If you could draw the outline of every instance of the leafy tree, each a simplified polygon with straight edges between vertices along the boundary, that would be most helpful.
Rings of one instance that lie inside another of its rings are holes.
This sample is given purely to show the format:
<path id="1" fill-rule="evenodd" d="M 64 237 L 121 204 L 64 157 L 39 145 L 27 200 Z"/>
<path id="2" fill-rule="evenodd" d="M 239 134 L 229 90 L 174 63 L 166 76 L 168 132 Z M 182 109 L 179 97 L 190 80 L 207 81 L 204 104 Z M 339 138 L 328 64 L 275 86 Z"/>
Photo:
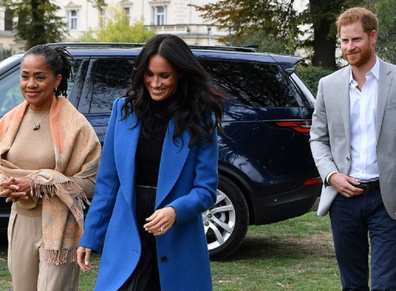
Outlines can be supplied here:
<path id="1" fill-rule="evenodd" d="M 335 23 L 339 14 L 346 9 L 355 6 L 361 6 L 373 8 L 373 3 L 379 0 L 335 0 L 331 1 L 319 0 L 309 0 L 306 8 L 301 14 L 293 9 L 294 0 L 222 0 L 215 3 L 205 5 L 201 7 L 195 6 L 197 10 L 203 12 L 203 18 L 229 31 L 230 36 L 226 39 L 232 44 L 242 44 L 255 40 L 264 47 L 271 48 L 273 52 L 294 53 L 296 48 L 302 48 L 313 52 L 311 59 L 313 65 L 328 68 L 337 68 L 335 53 L 337 46 L 337 33 Z M 300 35 L 307 32 L 313 36 L 302 42 Z M 308 30 L 302 30 L 303 24 L 308 25 Z M 391 2 L 395 0 L 386 0 Z"/>
<path id="2" fill-rule="evenodd" d="M 227 37 L 220 40 L 224 42 L 227 45 L 235 46 L 239 47 L 248 46 L 258 46 L 258 51 L 265 52 L 279 53 L 288 54 L 294 54 L 294 46 L 288 46 L 281 40 L 275 39 L 273 36 L 265 35 L 260 31 L 251 31 L 249 35 L 243 37 L 234 35 L 230 35 Z"/>
<path id="3" fill-rule="evenodd" d="M 102 10 L 108 5 L 105 2 L 105 0 L 88 0 L 88 2 L 92 3 L 94 8 L 98 8 L 98 9 Z"/>
<path id="4" fill-rule="evenodd" d="M 23 0 L 19 1 L 7 0 L 0 0 L 0 6 L 10 10 L 13 17 L 18 17 L 18 22 L 15 24 L 14 29 L 18 38 L 26 41 L 26 49 L 38 44 L 42 44 L 62 41 L 67 32 L 67 24 L 63 21 L 62 17 L 57 16 L 56 12 L 61 8 L 47 0 Z"/>
<path id="5" fill-rule="evenodd" d="M 348 8 L 359 6 L 360 7 L 365 7 L 372 10 L 376 0 L 341 0 L 333 1 L 313 0 L 309 0 L 309 6 L 303 13 L 301 18 L 305 24 L 311 24 L 310 28 L 313 33 L 312 36 L 304 45 L 313 48 L 312 65 L 327 68 L 337 68 L 335 53 L 337 46 L 337 33 L 336 22 L 339 15 Z"/>
<path id="6" fill-rule="evenodd" d="M 244 45 L 259 44 L 259 51 L 266 51 L 270 50 L 274 52 L 292 53 L 295 49 L 297 45 L 296 40 L 300 32 L 297 27 L 297 15 L 295 10 L 293 10 L 293 0 L 221 0 L 214 3 L 207 4 L 203 6 L 193 5 L 198 11 L 203 12 L 202 17 L 206 20 L 229 32 L 229 36 L 222 40 L 231 45 Z"/>
<path id="7" fill-rule="evenodd" d="M 396 13 L 395 15 L 396 7 L 396 2 L 393 0 L 380 0 L 375 6 L 377 16 L 379 20 L 379 25 L 377 45 L 376 50 L 379 56 L 384 59 L 388 61 L 396 64 L 396 33 L 395 35 L 396 27 Z"/>
<path id="8" fill-rule="evenodd" d="M 106 9 L 106 14 L 101 21 L 102 25 L 96 30 L 95 29 L 91 29 L 80 38 L 79 41 L 86 42 L 133 42 L 137 43 L 142 42 L 146 42 L 156 34 L 154 30 L 150 29 L 144 27 L 143 21 L 137 21 L 132 27 L 129 23 L 129 17 L 121 6 L 117 5 L 116 6 L 112 6 Z"/>

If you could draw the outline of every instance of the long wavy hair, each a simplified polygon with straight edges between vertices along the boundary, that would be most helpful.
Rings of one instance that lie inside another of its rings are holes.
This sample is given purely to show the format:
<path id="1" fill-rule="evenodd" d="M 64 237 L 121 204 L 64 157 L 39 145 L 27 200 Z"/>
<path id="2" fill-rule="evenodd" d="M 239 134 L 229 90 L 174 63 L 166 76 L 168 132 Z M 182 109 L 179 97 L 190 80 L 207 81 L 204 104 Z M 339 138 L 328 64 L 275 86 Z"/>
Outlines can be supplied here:
<path id="1" fill-rule="evenodd" d="M 58 46 L 57 47 L 53 47 L 46 45 L 36 45 L 28 50 L 23 56 L 22 63 L 28 55 L 33 55 L 42 57 L 51 71 L 53 72 L 54 76 L 61 74 L 62 78 L 60 84 L 56 89 L 54 93 L 56 97 L 61 96 L 67 97 L 68 80 L 71 76 L 72 72 L 72 66 L 71 61 L 74 60 L 73 56 L 68 52 L 66 48 Z"/>
<path id="2" fill-rule="evenodd" d="M 154 37 L 148 41 L 136 59 L 132 76 L 132 84 L 124 96 L 126 101 L 122 108 L 124 119 L 134 112 L 138 118 L 138 122 L 141 122 L 143 134 L 150 134 L 154 116 L 150 104 L 151 96 L 144 83 L 144 77 L 149 65 L 150 60 L 153 56 L 158 55 L 164 57 L 178 74 L 183 75 L 179 80 L 177 91 L 174 95 L 172 104 L 169 106 L 167 116 L 173 120 L 175 127 L 173 141 L 176 142 L 176 138 L 182 137 L 182 134 L 186 129 L 189 134 L 189 147 L 193 147 L 203 141 L 214 142 L 214 132 L 216 128 L 222 131 L 221 124 L 221 120 L 223 112 L 223 105 L 222 103 L 223 95 L 208 83 L 207 75 L 205 70 L 195 57 L 186 43 L 177 36 L 168 34 L 162 34 Z"/>

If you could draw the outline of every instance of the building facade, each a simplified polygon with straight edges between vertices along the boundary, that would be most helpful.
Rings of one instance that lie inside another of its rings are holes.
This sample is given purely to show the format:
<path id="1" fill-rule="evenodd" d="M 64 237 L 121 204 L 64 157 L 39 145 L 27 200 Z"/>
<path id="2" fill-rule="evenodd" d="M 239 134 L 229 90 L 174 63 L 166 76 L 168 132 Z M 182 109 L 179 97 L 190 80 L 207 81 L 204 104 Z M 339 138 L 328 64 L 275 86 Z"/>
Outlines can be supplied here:
<path id="1" fill-rule="evenodd" d="M 178 35 L 185 40 L 187 44 L 210 45 L 219 45 L 219 38 L 226 36 L 226 33 L 215 26 L 206 23 L 200 15 L 192 5 L 197 5 L 202 6 L 212 1 L 208 0 L 105 0 L 106 7 L 110 7 L 114 5 L 119 5 L 124 8 L 130 19 L 130 24 L 139 21 L 143 21 L 144 25 L 155 29 L 157 33 L 169 33 Z M 53 0 L 53 2 L 61 8 L 58 13 L 68 25 L 69 34 L 64 41 L 76 41 L 82 34 L 90 29 L 97 29 L 100 24 L 101 15 L 104 16 L 106 12 L 106 8 L 102 9 L 95 7 L 91 0 Z M 0 8 L 0 48 L 7 49 L 11 48 L 15 52 L 23 51 L 24 43 L 16 40 L 12 31 L 12 23 L 17 19 L 10 19 L 9 14 L 4 8 Z"/>

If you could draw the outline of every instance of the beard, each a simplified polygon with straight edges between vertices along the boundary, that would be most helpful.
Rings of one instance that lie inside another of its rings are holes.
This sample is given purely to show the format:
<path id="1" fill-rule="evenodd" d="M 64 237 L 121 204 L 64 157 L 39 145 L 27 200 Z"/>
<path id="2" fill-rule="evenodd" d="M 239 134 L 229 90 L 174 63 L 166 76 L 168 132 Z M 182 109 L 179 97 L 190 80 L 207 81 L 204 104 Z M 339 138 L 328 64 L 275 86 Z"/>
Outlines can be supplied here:
<path id="1" fill-rule="evenodd" d="M 373 47 L 369 45 L 368 47 L 364 48 L 358 48 L 351 52 L 347 52 L 347 53 L 343 51 L 343 56 L 345 59 L 351 66 L 360 67 L 366 64 L 371 57 L 372 57 L 374 53 L 375 55 Z M 356 53 L 359 55 L 354 56 L 350 56 L 354 54 Z"/>

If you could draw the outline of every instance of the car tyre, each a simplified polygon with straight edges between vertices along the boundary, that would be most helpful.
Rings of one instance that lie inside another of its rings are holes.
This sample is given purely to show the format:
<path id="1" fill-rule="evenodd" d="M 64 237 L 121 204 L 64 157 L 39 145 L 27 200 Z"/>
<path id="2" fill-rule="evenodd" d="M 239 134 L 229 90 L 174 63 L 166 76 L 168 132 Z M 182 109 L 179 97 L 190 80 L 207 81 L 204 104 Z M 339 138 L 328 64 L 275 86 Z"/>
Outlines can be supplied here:
<path id="1" fill-rule="evenodd" d="M 210 258 L 216 260 L 220 260 L 230 255 L 239 247 L 247 233 L 249 222 L 249 212 L 246 200 L 238 186 L 228 178 L 222 175 L 219 175 L 219 183 L 217 193 L 217 200 L 214 206 L 203 213 L 203 218 Z"/>

